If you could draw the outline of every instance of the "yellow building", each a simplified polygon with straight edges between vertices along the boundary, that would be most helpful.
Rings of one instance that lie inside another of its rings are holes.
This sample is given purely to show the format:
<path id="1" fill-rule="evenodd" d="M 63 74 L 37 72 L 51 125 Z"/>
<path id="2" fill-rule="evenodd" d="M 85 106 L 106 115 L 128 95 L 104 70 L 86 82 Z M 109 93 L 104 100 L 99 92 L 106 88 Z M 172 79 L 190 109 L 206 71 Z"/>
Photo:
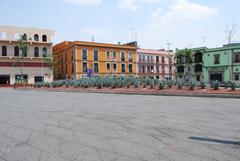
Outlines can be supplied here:
<path id="1" fill-rule="evenodd" d="M 65 41 L 58 44 L 53 47 L 53 56 L 56 63 L 54 70 L 54 80 L 61 79 L 79 79 L 87 76 L 88 70 L 91 69 L 94 71 L 94 76 L 98 75 L 105 76 L 109 75 L 118 76 L 122 75 L 127 76 L 136 76 L 136 53 L 137 47 L 136 42 L 121 45 L 113 44 L 102 43 L 90 42 L 74 41 L 74 42 Z"/>

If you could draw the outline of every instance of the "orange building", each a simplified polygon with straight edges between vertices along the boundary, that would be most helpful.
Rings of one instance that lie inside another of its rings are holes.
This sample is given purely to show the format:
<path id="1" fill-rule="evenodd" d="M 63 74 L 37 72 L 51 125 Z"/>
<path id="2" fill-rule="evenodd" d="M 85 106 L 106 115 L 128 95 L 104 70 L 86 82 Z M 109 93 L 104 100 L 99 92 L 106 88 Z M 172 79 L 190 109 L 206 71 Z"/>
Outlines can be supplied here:
<path id="1" fill-rule="evenodd" d="M 68 41 L 63 42 L 58 44 L 53 47 L 53 56 L 56 63 L 54 70 L 54 80 L 61 79 L 79 79 L 87 76 L 88 70 L 91 69 L 94 71 L 94 75 L 99 75 L 104 76 L 111 75 L 118 76 L 123 75 L 128 76 L 133 75 L 131 76 L 136 76 L 137 72 L 136 71 L 136 57 L 137 43 L 135 42 L 130 43 L 121 45 L 104 43 L 88 42 L 76 41 L 72 42 Z"/>

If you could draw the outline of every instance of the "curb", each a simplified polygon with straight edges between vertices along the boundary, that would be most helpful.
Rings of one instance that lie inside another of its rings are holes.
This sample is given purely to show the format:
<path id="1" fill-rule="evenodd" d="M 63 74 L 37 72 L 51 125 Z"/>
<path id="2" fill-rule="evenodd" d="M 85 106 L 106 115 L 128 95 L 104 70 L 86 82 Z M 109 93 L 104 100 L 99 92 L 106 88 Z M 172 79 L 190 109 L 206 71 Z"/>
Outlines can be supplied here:
<path id="1" fill-rule="evenodd" d="M 222 94 L 210 94 L 194 93 L 165 93 L 147 92 L 141 92 L 143 93 L 135 92 L 130 92 L 132 91 L 126 92 L 117 92 L 107 91 L 109 92 L 103 91 L 99 91 L 81 90 L 70 90 L 52 89 L 47 89 L 41 90 L 35 89 L 19 88 L 14 90 L 31 91 L 49 92 L 62 92 L 79 93 L 100 93 L 104 94 L 125 95 L 138 95 L 155 96 L 168 96 L 185 97 L 195 97 L 220 98 L 229 98 L 240 99 L 240 95 Z"/>

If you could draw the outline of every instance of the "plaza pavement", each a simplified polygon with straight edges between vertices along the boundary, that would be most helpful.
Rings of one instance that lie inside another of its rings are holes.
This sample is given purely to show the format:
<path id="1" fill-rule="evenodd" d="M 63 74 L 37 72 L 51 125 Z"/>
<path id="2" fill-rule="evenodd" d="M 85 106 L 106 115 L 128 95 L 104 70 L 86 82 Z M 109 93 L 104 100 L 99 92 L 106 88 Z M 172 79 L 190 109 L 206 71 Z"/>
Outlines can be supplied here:
<path id="1" fill-rule="evenodd" d="M 18 91 L 8 89 L 0 89 L 0 161 L 240 161 L 240 99 L 199 98 L 150 96 L 98 94 L 54 92 Z"/>

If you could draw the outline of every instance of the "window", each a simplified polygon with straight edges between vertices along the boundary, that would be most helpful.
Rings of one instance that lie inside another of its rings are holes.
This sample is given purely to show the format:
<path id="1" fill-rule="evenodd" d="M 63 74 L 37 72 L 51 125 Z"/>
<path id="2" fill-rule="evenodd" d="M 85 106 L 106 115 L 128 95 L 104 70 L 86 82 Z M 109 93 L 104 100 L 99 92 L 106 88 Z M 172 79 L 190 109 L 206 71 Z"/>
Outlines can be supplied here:
<path id="1" fill-rule="evenodd" d="M 94 61 L 98 61 L 98 50 L 94 50 Z"/>
<path id="2" fill-rule="evenodd" d="M 162 72 L 165 73 L 165 66 L 162 66 Z"/>
<path id="3" fill-rule="evenodd" d="M 98 73 L 99 72 L 98 63 L 94 63 L 94 73 Z"/>
<path id="4" fill-rule="evenodd" d="M 39 49 L 40 48 L 36 47 L 34 49 L 34 57 L 39 57 Z"/>
<path id="5" fill-rule="evenodd" d="M 47 36 L 45 35 L 42 36 L 42 41 L 45 42 L 47 42 Z"/>
<path id="6" fill-rule="evenodd" d="M 156 72 L 159 73 L 160 72 L 159 67 L 160 66 L 156 66 Z"/>
<path id="7" fill-rule="evenodd" d="M 132 65 L 133 64 L 129 64 L 128 69 L 129 67 L 129 73 L 132 73 L 133 72 Z"/>
<path id="8" fill-rule="evenodd" d="M 239 75 L 235 75 L 235 80 L 238 81 L 240 80 Z"/>
<path id="9" fill-rule="evenodd" d="M 139 62 L 143 61 L 142 60 L 142 56 L 140 55 L 137 57 L 139 58 Z"/>
<path id="10" fill-rule="evenodd" d="M 116 51 L 113 51 L 112 56 L 113 56 L 113 60 L 116 61 L 117 58 Z"/>
<path id="11" fill-rule="evenodd" d="M 34 40 L 37 41 L 39 41 L 39 35 L 37 34 L 34 35 Z"/>
<path id="12" fill-rule="evenodd" d="M 72 73 L 74 73 L 74 63 L 72 63 Z"/>
<path id="13" fill-rule="evenodd" d="M 170 66 L 169 69 L 169 74 L 172 74 L 172 66 Z"/>
<path id="14" fill-rule="evenodd" d="M 124 73 L 126 72 L 125 65 L 126 64 L 122 64 L 121 67 L 121 72 Z"/>
<path id="15" fill-rule="evenodd" d="M 149 66 L 147 66 L 147 73 L 150 73 L 151 71 L 151 67 Z"/>
<path id="16" fill-rule="evenodd" d="M 106 66 L 106 67 L 109 72 L 110 68 L 110 63 L 107 63 Z"/>
<path id="17" fill-rule="evenodd" d="M 145 55 L 142 55 L 142 62 L 145 62 Z"/>
<path id="18" fill-rule="evenodd" d="M 234 56 L 234 63 L 240 63 L 240 53 L 235 53 Z"/>
<path id="19" fill-rule="evenodd" d="M 87 63 L 85 62 L 83 62 L 83 73 L 87 73 Z"/>
<path id="20" fill-rule="evenodd" d="M 28 82 L 28 75 L 15 75 L 15 81 L 18 82 L 24 83 L 27 84 Z"/>
<path id="21" fill-rule="evenodd" d="M 156 56 L 156 62 L 159 63 L 159 56 Z"/>
<path id="22" fill-rule="evenodd" d="M 82 52 L 82 58 L 83 60 L 87 60 L 87 50 L 83 49 Z"/>
<path id="23" fill-rule="evenodd" d="M 74 59 L 74 50 L 72 50 L 71 56 L 71 60 L 73 63 Z"/>
<path id="24" fill-rule="evenodd" d="M 142 73 L 145 73 L 145 66 L 143 64 L 142 69 Z"/>
<path id="25" fill-rule="evenodd" d="M 129 62 L 132 62 L 132 53 L 130 51 L 129 56 Z"/>
<path id="26" fill-rule="evenodd" d="M 214 55 L 214 64 L 220 64 L 220 54 L 216 54 L 218 55 Z"/>
<path id="27" fill-rule="evenodd" d="M 121 61 L 125 61 L 125 52 L 121 52 Z"/>
<path id="28" fill-rule="evenodd" d="M 7 56 L 7 47 L 6 46 L 2 46 L 2 56 Z"/>
<path id="29" fill-rule="evenodd" d="M 45 47 L 43 47 L 42 52 L 42 57 L 47 57 L 47 48 Z"/>
<path id="30" fill-rule="evenodd" d="M 150 56 L 147 56 L 147 62 L 150 62 Z"/>
<path id="31" fill-rule="evenodd" d="M 117 64 L 115 62 L 113 65 L 113 68 L 116 72 L 117 68 Z"/>
<path id="32" fill-rule="evenodd" d="M 110 60 L 110 51 L 106 51 L 106 56 L 107 60 Z"/>
<path id="33" fill-rule="evenodd" d="M 16 46 L 14 48 L 14 55 L 15 57 L 19 57 L 19 48 L 20 47 Z"/>
<path id="34" fill-rule="evenodd" d="M 154 73 L 154 66 L 151 66 L 151 73 Z"/>
<path id="35" fill-rule="evenodd" d="M 142 65 L 138 65 L 138 72 L 141 73 L 142 73 Z"/>
<path id="36" fill-rule="evenodd" d="M 172 64 L 172 57 L 169 57 L 169 64 Z"/>
<path id="37" fill-rule="evenodd" d="M 153 63 L 154 62 L 153 57 L 152 55 L 151 57 L 151 63 Z"/>
<path id="38" fill-rule="evenodd" d="M 68 64 L 66 63 L 65 69 L 66 67 L 66 73 L 68 73 Z"/>
<path id="39" fill-rule="evenodd" d="M 40 82 L 44 82 L 44 77 L 42 76 L 35 76 L 34 79 L 35 84 L 36 83 Z"/>
<path id="40" fill-rule="evenodd" d="M 165 59 L 166 58 L 162 57 L 162 63 L 165 64 Z"/>

